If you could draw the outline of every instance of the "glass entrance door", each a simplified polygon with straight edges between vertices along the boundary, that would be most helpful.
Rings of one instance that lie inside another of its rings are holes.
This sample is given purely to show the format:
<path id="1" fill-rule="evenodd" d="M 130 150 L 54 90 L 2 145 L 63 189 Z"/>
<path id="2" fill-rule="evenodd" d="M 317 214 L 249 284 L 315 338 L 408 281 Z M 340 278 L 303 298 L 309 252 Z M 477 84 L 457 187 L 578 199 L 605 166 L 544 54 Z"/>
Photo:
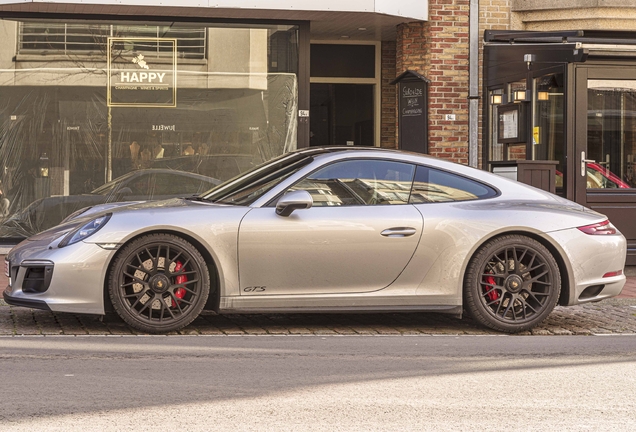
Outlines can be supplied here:
<path id="1" fill-rule="evenodd" d="M 310 89 L 311 110 L 310 135 L 310 146 L 346 145 L 374 146 L 374 85 L 368 84 L 338 84 L 312 83 Z"/>
<path id="2" fill-rule="evenodd" d="M 577 69 L 575 162 L 574 171 L 575 197 L 576 201 L 608 216 L 611 220 L 628 239 L 628 263 L 636 265 L 636 226 L 632 223 L 636 216 L 636 115 L 636 74 L 625 68 L 608 68 L 588 67 Z"/>
<path id="3" fill-rule="evenodd" d="M 584 156 L 586 190 L 593 193 L 595 189 L 629 189 L 634 187 L 634 172 L 633 167 L 636 145 L 634 141 L 636 130 L 636 80 L 620 80 L 588 79 L 587 86 L 587 150 Z M 583 165 L 581 165 L 581 176 L 583 176 Z"/>

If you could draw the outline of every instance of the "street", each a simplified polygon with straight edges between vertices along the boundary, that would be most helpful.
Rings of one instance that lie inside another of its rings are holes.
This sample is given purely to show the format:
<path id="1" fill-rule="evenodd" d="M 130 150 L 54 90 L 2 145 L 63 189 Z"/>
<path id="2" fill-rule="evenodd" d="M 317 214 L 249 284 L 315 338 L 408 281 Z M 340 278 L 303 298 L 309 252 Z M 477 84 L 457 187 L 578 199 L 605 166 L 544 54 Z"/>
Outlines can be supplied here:
<path id="1" fill-rule="evenodd" d="M 608 430 L 627 431 L 636 429 L 636 336 L 328 336 L 29 336 L 0 338 L 0 374 L 2 378 L 0 413 L 3 430 L 269 430 Z"/>

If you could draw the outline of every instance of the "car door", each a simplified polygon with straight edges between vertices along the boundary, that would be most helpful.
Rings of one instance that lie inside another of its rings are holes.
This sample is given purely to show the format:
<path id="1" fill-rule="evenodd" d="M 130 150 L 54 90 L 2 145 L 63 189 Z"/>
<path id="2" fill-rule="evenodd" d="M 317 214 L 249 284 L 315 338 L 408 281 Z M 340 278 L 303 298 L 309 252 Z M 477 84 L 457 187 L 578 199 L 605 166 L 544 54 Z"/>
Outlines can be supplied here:
<path id="1" fill-rule="evenodd" d="M 242 295 L 359 293 L 379 290 L 391 284 L 408 264 L 419 242 L 423 223 L 421 214 L 408 203 L 415 167 L 405 163 L 373 159 L 340 161 L 318 170 L 295 184 L 287 191 L 306 190 L 313 198 L 312 208 L 296 210 L 287 217 L 277 215 L 274 202 L 269 206 L 253 209 L 244 218 L 239 229 L 239 272 Z"/>

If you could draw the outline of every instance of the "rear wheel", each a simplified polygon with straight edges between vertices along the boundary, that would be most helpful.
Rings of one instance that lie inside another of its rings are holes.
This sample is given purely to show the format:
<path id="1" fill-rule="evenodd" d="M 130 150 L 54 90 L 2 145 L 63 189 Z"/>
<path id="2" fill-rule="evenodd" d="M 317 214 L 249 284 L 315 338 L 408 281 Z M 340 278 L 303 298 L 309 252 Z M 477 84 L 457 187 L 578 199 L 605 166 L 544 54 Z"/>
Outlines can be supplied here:
<path id="1" fill-rule="evenodd" d="M 464 304 L 467 311 L 476 321 L 495 330 L 512 333 L 530 329 L 545 319 L 555 307 L 560 293 L 561 281 L 558 265 L 550 252 L 539 241 L 520 235 L 509 235 L 492 240 L 479 249 L 468 265 L 464 282 Z"/>
<path id="2" fill-rule="evenodd" d="M 114 309 L 123 320 L 131 326 L 142 331 L 152 333 L 162 333 L 179 330 L 189 324 L 199 315 L 206 303 L 210 290 L 210 277 L 205 261 L 197 249 L 187 241 L 177 236 L 166 234 L 151 234 L 139 238 L 124 246 L 115 259 L 109 275 L 109 294 Z"/>

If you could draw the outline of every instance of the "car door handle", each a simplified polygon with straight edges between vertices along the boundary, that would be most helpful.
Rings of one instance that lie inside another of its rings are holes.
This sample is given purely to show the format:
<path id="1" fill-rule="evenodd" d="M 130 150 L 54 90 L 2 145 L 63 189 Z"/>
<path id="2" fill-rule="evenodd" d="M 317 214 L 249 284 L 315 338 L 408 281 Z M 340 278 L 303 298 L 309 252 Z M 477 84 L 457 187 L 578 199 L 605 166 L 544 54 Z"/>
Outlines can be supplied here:
<path id="1" fill-rule="evenodd" d="M 414 235 L 418 231 L 414 228 L 406 227 L 398 227 L 394 228 L 386 229 L 381 232 L 381 235 L 388 237 L 406 237 Z"/>

